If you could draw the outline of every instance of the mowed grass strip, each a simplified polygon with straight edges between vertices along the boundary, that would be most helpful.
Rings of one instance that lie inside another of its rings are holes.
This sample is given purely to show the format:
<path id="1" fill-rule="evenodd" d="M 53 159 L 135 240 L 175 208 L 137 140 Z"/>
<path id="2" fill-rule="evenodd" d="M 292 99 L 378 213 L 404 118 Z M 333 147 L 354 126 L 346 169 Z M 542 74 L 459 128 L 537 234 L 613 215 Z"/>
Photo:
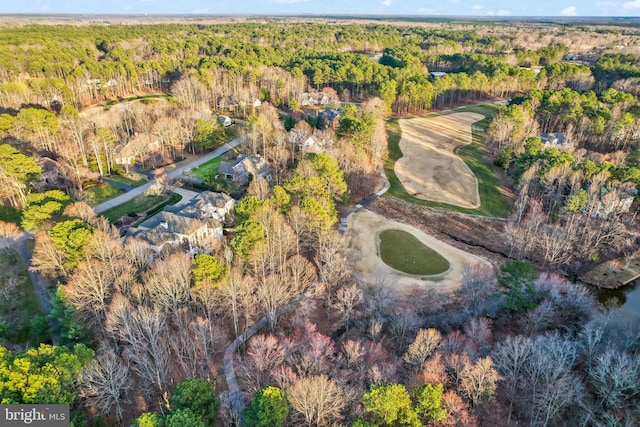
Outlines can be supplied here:
<path id="1" fill-rule="evenodd" d="M 12 343 L 23 343 L 38 335 L 38 331 L 33 331 L 31 327 L 31 321 L 39 316 L 44 316 L 26 269 L 19 256 L 12 248 L 2 248 L 0 252 L 0 286 L 3 290 L 3 294 L 0 300 L 0 340 Z"/>
<path id="2" fill-rule="evenodd" d="M 448 261 L 438 253 L 421 242 L 414 236 L 407 232 L 400 230 L 385 230 L 379 233 L 380 242 L 379 246 L 380 256 L 384 263 L 397 270 L 408 274 L 425 276 L 439 274 L 448 270 L 450 265 Z"/>
<path id="3" fill-rule="evenodd" d="M 140 195 L 122 204 L 105 211 L 101 214 L 105 217 L 112 223 L 113 223 L 123 216 L 130 214 L 136 214 L 143 213 L 155 206 L 164 201 L 169 200 L 170 196 L 166 195 Z"/>
<path id="4" fill-rule="evenodd" d="M 149 181 L 143 178 L 142 178 L 135 180 L 124 176 L 118 175 L 110 175 L 109 179 L 128 185 L 135 187 L 137 187 L 145 184 Z"/>
<path id="5" fill-rule="evenodd" d="M 191 175 L 192 175 L 200 179 L 204 180 L 211 177 L 212 179 L 216 175 L 219 167 L 222 160 L 221 156 L 214 158 L 203 164 L 195 168 L 190 171 Z"/>
<path id="6" fill-rule="evenodd" d="M 456 109 L 455 112 L 476 112 L 488 117 L 472 125 L 472 143 L 459 148 L 456 153 L 469 167 L 478 179 L 479 192 L 481 205 L 478 209 L 464 208 L 444 203 L 428 201 L 414 197 L 407 192 L 394 172 L 395 162 L 403 156 L 399 144 L 402 134 L 400 126 L 397 119 L 387 121 L 386 128 L 388 135 L 388 156 L 385 160 L 385 171 L 391 185 L 387 194 L 402 200 L 425 206 L 442 208 L 462 213 L 491 217 L 506 218 L 511 214 L 511 208 L 508 201 L 502 193 L 500 182 L 494 171 L 494 165 L 483 145 L 484 135 L 496 110 L 495 106 L 490 104 Z"/>
<path id="7" fill-rule="evenodd" d="M 99 204 L 103 202 L 126 192 L 122 189 L 110 183 L 104 186 L 97 186 L 89 188 L 88 187 L 85 191 L 90 195 L 91 199 L 90 205 L 94 205 Z"/>

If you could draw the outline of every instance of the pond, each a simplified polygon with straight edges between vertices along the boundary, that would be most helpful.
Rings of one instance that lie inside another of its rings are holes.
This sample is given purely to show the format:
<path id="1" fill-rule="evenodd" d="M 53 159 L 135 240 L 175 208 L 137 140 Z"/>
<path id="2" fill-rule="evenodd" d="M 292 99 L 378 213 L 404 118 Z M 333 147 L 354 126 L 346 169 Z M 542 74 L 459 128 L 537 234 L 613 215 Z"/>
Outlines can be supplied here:
<path id="1" fill-rule="evenodd" d="M 400 230 L 385 230 L 379 233 L 379 254 L 383 262 L 394 269 L 407 274 L 424 276 L 440 274 L 448 270 L 450 266 L 448 261 L 438 253 L 424 244 L 410 233 Z"/>
<path id="2" fill-rule="evenodd" d="M 613 290 L 605 289 L 596 290 L 596 296 L 598 300 L 605 305 L 614 307 L 611 313 L 611 319 L 610 324 L 614 325 L 618 328 L 624 328 L 631 325 L 637 325 L 640 321 L 640 280 L 636 280 L 629 284 Z"/>

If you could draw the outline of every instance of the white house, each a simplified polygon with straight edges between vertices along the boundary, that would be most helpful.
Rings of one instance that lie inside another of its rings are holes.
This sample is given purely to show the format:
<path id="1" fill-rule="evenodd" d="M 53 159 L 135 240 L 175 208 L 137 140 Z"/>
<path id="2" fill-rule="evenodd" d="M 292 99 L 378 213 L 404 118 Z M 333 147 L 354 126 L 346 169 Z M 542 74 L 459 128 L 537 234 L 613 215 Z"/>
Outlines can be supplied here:
<path id="1" fill-rule="evenodd" d="M 229 116 L 223 115 L 219 115 L 218 118 L 220 122 L 224 127 L 228 127 L 233 125 L 233 121 L 232 120 Z"/>
<path id="2" fill-rule="evenodd" d="M 574 148 L 574 145 L 566 138 L 565 134 L 560 132 L 554 133 L 544 133 L 540 135 L 540 139 L 545 146 L 551 148 L 556 148 L 560 150 L 569 150 Z"/>

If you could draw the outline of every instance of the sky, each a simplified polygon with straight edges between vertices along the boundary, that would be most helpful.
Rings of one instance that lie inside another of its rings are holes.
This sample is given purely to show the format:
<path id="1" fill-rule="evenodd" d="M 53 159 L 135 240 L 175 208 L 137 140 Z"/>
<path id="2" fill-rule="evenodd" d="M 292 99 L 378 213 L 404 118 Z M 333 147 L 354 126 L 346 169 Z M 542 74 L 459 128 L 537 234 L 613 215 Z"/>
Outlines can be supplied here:
<path id="1" fill-rule="evenodd" d="M 635 17 L 640 16 L 640 0 L 387 0 L 195 0 L 0 0 L 0 14 L 29 13 L 130 14 L 240 14 L 262 15 L 285 14 L 361 14 L 475 16 L 602 16 Z"/>

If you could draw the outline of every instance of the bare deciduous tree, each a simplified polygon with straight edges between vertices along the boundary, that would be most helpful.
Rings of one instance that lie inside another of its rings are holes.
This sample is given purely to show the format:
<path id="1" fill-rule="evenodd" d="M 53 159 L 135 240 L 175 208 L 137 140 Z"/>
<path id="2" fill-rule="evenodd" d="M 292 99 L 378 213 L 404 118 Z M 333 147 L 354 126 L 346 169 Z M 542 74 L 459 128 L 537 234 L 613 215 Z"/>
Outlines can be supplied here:
<path id="1" fill-rule="evenodd" d="M 498 372 L 495 370 L 492 359 L 489 357 L 478 359 L 475 363 L 466 365 L 460 372 L 460 383 L 459 388 L 462 393 L 469 398 L 474 406 L 491 399 L 496 390 L 499 377 Z"/>
<path id="2" fill-rule="evenodd" d="M 78 396 L 83 399 L 91 406 L 96 409 L 98 415 L 108 414 L 115 406 L 116 416 L 119 424 L 123 419 L 123 412 L 121 404 L 127 402 L 133 384 L 130 378 L 128 368 L 122 361 L 112 350 L 109 350 L 90 362 L 82 371 L 79 378 L 79 389 Z"/>
<path id="3" fill-rule="evenodd" d="M 340 422 L 343 418 L 342 410 L 347 405 L 347 397 L 344 392 L 335 382 L 324 375 L 319 375 L 300 379 L 287 390 L 287 398 L 294 412 L 293 416 L 299 420 L 300 424 L 309 427 L 321 427 L 330 426 Z"/>
<path id="4" fill-rule="evenodd" d="M 352 319 L 357 318 L 360 314 L 358 307 L 363 300 L 362 292 L 354 283 L 354 285 L 343 287 L 338 290 L 332 303 L 331 306 L 335 311 L 338 317 L 338 322 L 337 327 L 344 326 L 347 333 L 349 330 L 349 326 Z"/>
<path id="5" fill-rule="evenodd" d="M 462 274 L 462 284 L 457 292 L 461 299 L 466 309 L 474 315 L 480 306 L 497 291 L 495 270 L 491 265 L 484 263 L 478 264 L 468 264 L 463 267 Z"/>
<path id="6" fill-rule="evenodd" d="M 415 341 L 409 345 L 409 347 L 403 358 L 407 363 L 415 368 L 420 368 L 437 347 L 440 342 L 441 338 L 440 332 L 432 328 L 427 329 L 420 329 L 417 334 Z"/>

